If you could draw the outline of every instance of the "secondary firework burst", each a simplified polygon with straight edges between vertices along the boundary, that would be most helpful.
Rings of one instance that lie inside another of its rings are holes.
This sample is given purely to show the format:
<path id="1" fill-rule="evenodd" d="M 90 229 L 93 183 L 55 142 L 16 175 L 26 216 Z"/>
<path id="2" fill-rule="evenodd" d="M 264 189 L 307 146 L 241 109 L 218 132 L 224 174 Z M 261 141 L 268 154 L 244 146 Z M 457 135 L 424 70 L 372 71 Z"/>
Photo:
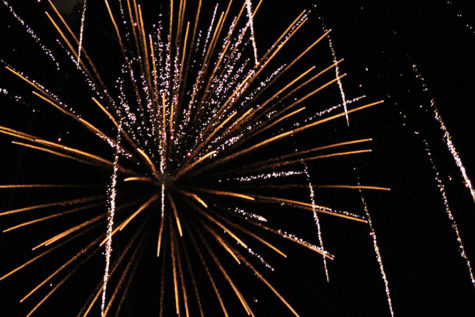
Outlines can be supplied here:
<path id="1" fill-rule="evenodd" d="M 23 220 L 3 230 L 8 232 L 78 214 L 87 210 L 101 210 L 62 231 L 50 225 L 51 236 L 35 245 L 31 259 L 1 275 L 3 280 L 79 241 L 87 241 L 76 253 L 55 268 L 23 298 L 22 303 L 35 293 L 45 292 L 29 312 L 33 313 L 81 268 L 104 252 L 105 262 L 100 279 L 79 314 L 84 317 L 96 310 L 105 315 L 120 311 L 142 256 L 151 256 L 149 246 L 153 245 L 157 263 L 160 315 L 171 308 L 179 315 L 205 314 L 207 307 L 201 289 L 211 290 L 222 313 L 229 316 L 228 291 L 234 296 L 248 315 L 254 315 L 252 307 L 234 272 L 236 267 L 245 268 L 297 317 L 297 312 L 272 284 L 264 271 L 272 270 L 263 253 L 286 257 L 278 241 L 286 240 L 321 255 L 325 262 L 334 256 L 325 250 L 319 226 L 318 245 L 298 238 L 299 232 L 288 233 L 282 220 L 276 221 L 266 207 L 303 210 L 319 225 L 318 214 L 364 223 L 366 217 L 316 204 L 312 188 L 318 187 L 369 190 L 388 190 L 382 187 L 345 184 L 328 184 L 312 185 L 306 162 L 367 153 L 371 139 L 352 139 L 296 151 L 286 143 L 295 136 L 336 120 L 345 121 L 349 115 L 381 103 L 377 101 L 351 108 L 333 107 L 321 116 L 306 107 L 318 92 L 338 83 L 344 75 L 322 81 L 341 61 L 321 67 L 311 65 L 299 73 L 294 69 L 330 32 L 319 34 L 284 64 L 275 66 L 276 58 L 310 18 L 312 12 L 304 10 L 283 31 L 268 49 L 258 48 L 253 21 L 261 5 L 248 1 L 230 1 L 211 7 L 201 1 L 191 4 L 184 0 L 164 2 L 160 20 L 151 27 L 144 21 L 144 8 L 134 0 L 124 0 L 112 3 L 104 2 L 122 60 L 119 74 L 112 86 L 102 77 L 88 52 L 84 30 L 87 26 L 86 0 L 82 9 L 80 34 L 76 35 L 51 1 L 46 16 L 71 62 L 89 87 L 90 102 L 98 109 L 109 128 L 101 128 L 78 109 L 65 103 L 53 90 L 32 78 L 18 66 L 5 63 L 6 70 L 32 89 L 34 97 L 46 107 L 51 107 L 96 136 L 114 154 L 109 157 L 4 126 L 0 127 L 0 133 L 13 138 L 16 145 L 110 171 L 106 193 L 43 203 L 0 212 L 0 216 L 25 215 L 25 219 L 33 211 L 56 210 L 48 214 Z M 69 192 L 84 185 L 36 183 L 30 184 L 0 185 L 1 189 L 38 189 L 67 188 Z M 312 191 L 310 202 L 290 197 L 285 193 L 300 188 Z M 164 303 L 169 296 L 174 301 L 170 306 Z M 46 289 L 54 281 L 54 287 Z M 3 3 L 14 12 L 8 3 Z"/>

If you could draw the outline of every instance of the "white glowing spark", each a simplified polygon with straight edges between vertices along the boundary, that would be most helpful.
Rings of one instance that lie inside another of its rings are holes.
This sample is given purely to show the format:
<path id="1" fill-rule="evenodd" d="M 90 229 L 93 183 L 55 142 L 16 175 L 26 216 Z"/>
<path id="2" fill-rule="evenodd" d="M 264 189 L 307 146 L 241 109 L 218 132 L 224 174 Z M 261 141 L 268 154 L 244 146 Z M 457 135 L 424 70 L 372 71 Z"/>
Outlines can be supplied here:
<path id="1" fill-rule="evenodd" d="M 245 220 L 246 219 L 253 219 L 257 220 L 261 222 L 267 222 L 267 219 L 264 217 L 258 214 L 247 211 L 237 207 L 233 211 L 243 216 Z"/>
<path id="2" fill-rule="evenodd" d="M 119 149 L 120 145 L 120 124 L 119 127 L 116 141 L 116 152 L 114 157 L 114 161 L 113 172 L 111 178 L 111 183 L 109 189 L 109 203 L 107 223 L 107 228 L 106 237 L 107 239 L 105 249 L 105 267 L 103 279 L 102 296 L 101 311 L 101 315 L 104 315 L 104 311 L 105 307 L 107 286 L 109 278 L 110 261 L 112 250 L 112 235 L 114 224 L 115 213 L 116 209 L 117 183 L 118 164 L 120 153 Z"/>
<path id="3" fill-rule="evenodd" d="M 348 127 L 349 125 L 349 118 L 348 114 L 346 96 L 344 91 L 342 82 L 340 78 L 340 69 L 338 64 L 336 64 L 335 68 L 335 72 L 339 89 L 342 102 L 345 113 L 345 117 L 347 122 Z M 331 37 L 329 33 L 327 36 L 330 50 L 333 58 L 333 63 L 337 63 L 336 51 L 335 51 Z M 328 29 L 327 29 L 325 21 L 322 16 L 318 15 L 318 19 L 319 19 L 325 32 L 330 30 Z M 314 5 L 315 10 L 317 6 L 316 4 L 315 4 Z"/>
<path id="4" fill-rule="evenodd" d="M 25 29 L 27 34 L 31 35 L 30 36 L 40 48 L 50 59 L 55 65 L 57 70 L 59 71 L 61 69 L 58 62 L 57 62 L 55 57 L 49 48 L 46 47 L 42 42 L 40 38 L 25 22 L 21 17 L 17 15 L 12 6 L 5 0 L 1 2 L 7 7 L 9 11 L 13 16 Z"/>
<path id="5" fill-rule="evenodd" d="M 80 31 L 79 43 L 78 52 L 78 56 L 76 66 L 79 68 L 81 56 L 83 41 L 83 36 L 85 23 L 86 13 L 87 4 L 87 0 L 83 0 L 83 7 L 81 20 Z"/>
<path id="6" fill-rule="evenodd" d="M 437 184 L 444 206 L 445 212 L 451 224 L 451 226 L 455 233 L 460 252 L 460 255 L 465 262 L 466 267 L 467 267 L 471 283 L 475 286 L 475 281 L 472 269 L 471 264 L 466 254 L 463 242 L 456 222 L 449 205 L 447 195 L 445 190 L 445 186 L 442 181 L 439 170 L 433 158 L 428 141 L 424 138 L 421 138 L 421 140 L 424 145 L 424 149 L 427 157 L 430 163 L 431 168 L 434 174 L 434 178 Z M 424 93 L 430 95 L 429 87 L 425 83 L 425 81 L 418 70 L 417 65 L 413 65 L 413 69 L 416 74 L 416 77 L 421 81 Z M 435 113 L 437 119 L 438 113 L 435 103 L 434 99 L 431 99 L 431 106 Z M 419 136 L 422 136 L 420 132 L 414 129 L 413 134 Z M 401 111 L 400 114 L 404 120 L 408 117 Z M 441 127 L 442 131 L 447 131 L 442 121 Z M 404 121 L 403 126 L 407 125 Z M 441 121 L 438 120 L 439 124 Z"/>
<path id="7" fill-rule="evenodd" d="M 343 103 L 339 103 L 339 104 L 329 107 L 321 111 L 317 112 L 313 115 L 310 116 L 301 122 L 296 123 L 295 122 L 294 127 L 298 127 L 297 126 L 305 123 L 314 121 L 315 119 L 334 112 L 335 111 L 339 109 L 343 106 Z M 356 97 L 346 101 L 347 106 L 348 105 L 354 103 L 363 99 L 367 97 L 363 94 L 362 96 Z"/>
<path id="8" fill-rule="evenodd" d="M 324 249 L 323 238 L 322 234 L 320 221 L 317 210 L 316 206 L 317 206 L 315 199 L 315 193 L 310 174 L 308 170 L 308 166 L 304 160 L 301 160 L 301 165 L 302 163 L 304 173 L 306 177 L 308 185 L 310 197 L 310 201 L 312 205 L 312 209 L 314 221 L 317 229 L 317 235 L 319 242 L 321 248 Z M 326 257 L 322 254 L 322 258 L 324 266 L 324 270 L 327 282 L 328 284 L 330 280 L 327 261 Z M 297 154 L 298 150 L 294 139 L 295 151 Z"/>
<path id="9" fill-rule="evenodd" d="M 303 173 L 299 171 L 290 171 L 278 172 L 272 171 L 274 172 L 263 174 L 254 175 L 250 176 L 240 177 L 232 179 L 237 181 L 244 182 L 248 182 L 256 180 L 264 180 L 274 178 L 287 177 L 296 175 L 300 175 Z"/>
<path id="10" fill-rule="evenodd" d="M 452 7 L 456 10 L 456 15 L 458 19 L 460 19 L 468 31 L 472 33 L 473 34 L 475 34 L 475 28 L 470 24 L 466 22 L 466 19 L 459 9 L 456 6 L 453 1 L 449 0 L 447 0 L 446 3 L 447 4 Z"/>
<path id="11" fill-rule="evenodd" d="M 385 291 L 388 304 L 391 316 L 394 317 L 394 313 L 392 304 L 392 300 L 389 286 L 389 282 L 385 271 L 381 254 L 380 249 L 378 244 L 376 232 L 373 225 L 371 216 L 365 199 L 360 187 L 359 190 L 360 197 L 369 227 L 370 235 L 372 239 L 373 244 L 373 248 L 376 254 L 376 259 L 378 263 L 380 271 L 385 287 Z M 356 175 L 357 181 L 358 186 L 361 186 L 357 171 L 354 167 L 354 171 Z"/>
<path id="12" fill-rule="evenodd" d="M 430 89 L 426 83 L 424 78 L 419 71 L 417 65 L 413 64 L 413 69 L 421 83 L 423 91 L 430 100 L 430 107 L 433 111 L 435 120 L 439 123 L 439 127 L 443 135 L 443 138 L 464 180 L 465 187 L 470 191 L 472 198 L 475 204 L 475 190 L 473 186 L 471 181 L 468 176 L 466 170 L 458 153 L 454 145 L 450 134 L 437 108 L 435 100 L 431 95 Z"/>
<path id="13" fill-rule="evenodd" d="M 429 144 L 426 139 L 423 139 L 424 146 L 425 151 L 430 162 L 430 164 L 434 174 L 434 178 L 437 184 L 444 206 L 446 214 L 451 222 L 451 226 L 455 232 L 457 241 L 459 247 L 460 255 L 464 260 L 469 274 L 470 280 L 475 288 L 475 280 L 472 269 L 470 261 L 466 253 L 465 249 L 458 227 L 457 223 L 454 217 L 448 202 L 445 186 L 440 176 L 440 173 L 433 159 Z"/>
<path id="14" fill-rule="evenodd" d="M 253 19 L 252 4 L 251 0 L 246 0 L 246 6 L 248 18 L 248 25 L 250 29 L 251 34 L 251 38 L 254 52 L 255 62 L 256 65 L 259 64 L 257 52 L 257 47 L 255 38 L 254 27 Z"/>
<path id="15" fill-rule="evenodd" d="M 340 69 L 338 63 L 335 67 L 335 72 L 339 89 L 340 91 L 340 95 L 342 100 L 343 106 L 347 123 L 348 127 L 349 125 L 349 118 L 348 113 L 346 96 L 344 91 L 342 82 L 340 78 Z M 330 35 L 328 35 L 329 46 L 332 54 L 333 60 L 334 63 L 338 62 L 337 61 L 336 53 Z"/>

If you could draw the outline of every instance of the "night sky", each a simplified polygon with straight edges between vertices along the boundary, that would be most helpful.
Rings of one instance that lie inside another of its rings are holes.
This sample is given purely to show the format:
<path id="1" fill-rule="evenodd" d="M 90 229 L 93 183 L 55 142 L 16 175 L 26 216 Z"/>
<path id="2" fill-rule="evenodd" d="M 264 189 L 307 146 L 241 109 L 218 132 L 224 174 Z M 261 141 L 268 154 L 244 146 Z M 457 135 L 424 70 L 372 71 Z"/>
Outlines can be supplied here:
<path id="1" fill-rule="evenodd" d="M 350 128 L 342 118 L 278 146 L 306 148 L 353 138 L 372 138 L 372 153 L 348 158 L 313 162 L 308 167 L 315 184 L 355 183 L 354 166 L 362 184 L 390 187 L 391 191 L 364 191 L 364 197 L 372 216 L 389 284 L 395 316 L 475 316 L 475 292 L 445 209 L 423 141 L 426 140 L 447 192 L 448 202 L 457 223 L 469 259 L 475 262 L 475 209 L 474 202 L 444 141 L 430 104 L 433 99 L 450 133 L 470 179 L 475 180 L 474 119 L 475 32 L 469 27 L 475 24 L 475 12 L 469 10 L 470 1 L 425 0 L 421 1 L 317 1 L 311 20 L 282 53 L 276 63 L 285 63 L 321 35 L 325 26 L 329 29 L 337 59 L 344 58 L 339 71 L 348 74 L 342 81 L 347 100 L 366 95 L 358 104 L 385 99 L 384 104 L 350 116 Z M 265 275 L 297 311 L 302 316 L 390 316 L 383 283 L 367 226 L 350 221 L 320 216 L 326 249 L 336 257 L 329 263 L 330 283 L 325 281 L 321 256 L 287 242 L 279 242 L 289 255 L 286 260 L 270 256 L 275 272 L 265 271 Z M 2 67 L 0 74 L 0 87 L 8 90 L 10 95 L 0 94 L 0 125 L 9 127 L 112 157 L 112 152 L 53 110 L 31 97 L 31 89 Z M 93 118 L 102 115 L 90 105 L 86 87 L 71 64 L 58 72 L 50 61 L 9 14 L 5 6 L 0 4 L 1 60 L 44 82 L 68 102 L 81 105 L 81 110 Z M 44 182 L 48 183 L 106 181 L 94 191 L 104 193 L 110 173 L 35 152 L 11 144 L 12 137 L 0 135 L 0 184 Z M 85 45 L 108 81 L 113 80 L 122 57 L 115 52 L 109 55 L 107 49 L 116 49 L 115 36 L 102 2 L 89 0 L 86 22 Z M 43 297 L 37 296 L 23 305 L 17 301 L 49 272 L 65 261 L 69 252 L 65 251 L 0 282 L 0 316 L 23 316 Z M 77 313 L 96 285 L 88 279 L 101 278 L 104 257 L 96 256 L 37 311 L 37 316 L 70 316 Z M 254 21 L 258 51 L 263 52 L 289 23 L 304 9 L 311 8 L 315 1 L 264 1 Z M 159 304 L 156 279 L 159 269 L 154 260 L 146 257 L 140 264 L 120 316 L 156 316 Z M 0 276 L 32 257 L 31 247 L 58 230 L 51 223 L 0 235 Z M 234 269 L 231 261 L 223 260 L 238 282 L 257 316 L 292 316 L 283 304 L 247 271 Z M 0 212 L 33 204 L 88 195 L 89 189 L 46 191 L 0 189 Z M 10 1 L 28 25 L 32 27 L 63 63 L 68 61 L 55 41 L 57 35 L 43 13 L 47 5 L 31 0 Z M 317 203 L 364 214 L 358 191 L 316 189 Z M 324 69 L 333 59 L 326 39 L 302 63 L 300 70 L 311 64 Z M 307 105 L 319 111 L 341 102 L 339 89 L 335 85 Z M 319 241 L 302 216 L 287 220 L 282 212 L 282 224 L 315 243 Z M 209 309 L 206 316 L 220 316 L 219 305 L 210 286 L 205 286 L 202 300 Z M 75 29 L 79 29 L 80 5 L 72 6 L 63 3 L 63 11 Z M 244 312 L 232 292 L 224 293 L 231 316 L 242 316 Z M 152 9 L 145 11 L 145 20 L 150 23 L 155 20 L 158 4 L 154 1 L 142 1 L 144 9 L 148 4 Z M 0 217 L 0 230 L 19 222 L 19 218 Z M 431 92 L 425 92 L 413 69 L 415 63 Z M 153 231 L 150 245 L 143 254 L 154 252 L 157 234 Z M 173 316 L 174 302 L 170 291 L 167 303 L 168 316 Z M 56 223 L 61 229 L 73 225 L 77 219 L 73 218 Z M 264 151 L 239 163 L 245 165 L 249 160 L 265 158 L 270 154 Z M 293 198 L 306 200 L 309 194 L 289 191 Z M 12 94 L 26 96 L 19 102 L 9 98 Z M 119 250 L 126 242 L 125 238 L 116 245 Z"/>

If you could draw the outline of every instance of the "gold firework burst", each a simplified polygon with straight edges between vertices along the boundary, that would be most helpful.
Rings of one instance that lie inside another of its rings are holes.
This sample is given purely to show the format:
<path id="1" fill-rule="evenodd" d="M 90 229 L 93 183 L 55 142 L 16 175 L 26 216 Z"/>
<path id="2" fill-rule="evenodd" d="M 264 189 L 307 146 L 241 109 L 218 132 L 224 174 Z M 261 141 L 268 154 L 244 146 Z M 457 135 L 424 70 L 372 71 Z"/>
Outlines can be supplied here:
<path id="1" fill-rule="evenodd" d="M 311 201 L 307 202 L 282 196 L 282 190 L 309 188 L 306 162 L 370 152 L 368 138 L 342 141 L 306 149 L 286 151 L 282 143 L 311 129 L 381 103 L 373 102 L 350 109 L 343 108 L 340 113 L 319 116 L 307 108 L 306 103 L 324 89 L 339 82 L 344 75 L 320 82 L 341 60 L 322 67 L 312 66 L 295 75 L 294 67 L 328 35 L 329 31 L 319 35 L 282 66 L 273 66 L 277 56 L 307 22 L 312 12 L 303 10 L 263 54 L 259 55 L 253 22 L 262 1 L 253 7 L 251 1 L 228 1 L 222 9 L 217 3 L 209 14 L 210 22 L 204 22 L 205 5 L 201 2 L 191 4 L 184 0 L 167 2 L 169 12 L 152 28 L 145 23 L 142 6 L 134 0 L 122 0 L 112 6 L 104 1 L 123 60 L 113 87 L 103 78 L 85 47 L 84 31 L 86 0 L 83 4 L 80 33 L 78 37 L 51 1 L 46 16 L 59 36 L 66 52 L 89 86 L 90 99 L 110 125 L 110 130 L 101 129 L 93 120 L 87 120 L 53 92 L 12 65 L 7 65 L 5 69 L 32 87 L 35 98 L 73 120 L 104 142 L 115 153 L 112 158 L 4 126 L 0 127 L 0 133 L 12 137 L 16 145 L 111 171 L 107 193 L 32 205 L 0 212 L 1 217 L 55 208 L 60 210 L 18 223 L 3 230 L 8 232 L 102 206 L 107 208 L 35 245 L 32 258 L 1 276 L 2 280 L 79 239 L 86 237 L 87 243 L 33 288 L 20 302 L 23 302 L 53 280 L 58 282 L 37 302 L 28 315 L 33 313 L 91 258 L 99 256 L 103 248 L 106 262 L 103 276 L 78 315 L 86 316 L 99 307 L 102 315 L 109 314 L 115 302 L 115 312 L 119 313 L 141 257 L 153 235 L 160 277 L 160 313 L 164 312 L 164 299 L 168 289 L 174 299 L 176 314 L 189 316 L 194 310 L 205 316 L 198 276 L 204 276 L 215 295 L 223 314 L 230 315 L 221 288 L 229 287 L 247 315 L 254 315 L 251 305 L 221 257 L 221 253 L 229 255 L 236 265 L 246 267 L 297 317 L 297 312 L 263 274 L 258 266 L 271 267 L 254 248 L 267 250 L 286 258 L 276 238 L 285 239 L 319 254 L 326 260 L 334 257 L 324 249 L 319 229 L 319 245 L 312 244 L 267 222 L 266 216 L 247 210 L 268 205 L 304 210 L 319 224 L 318 215 L 323 214 L 364 223 L 365 217 L 314 203 L 312 187 L 387 190 L 383 187 L 341 184 L 310 185 Z M 80 184 L 28 184 L 0 185 L 2 189 L 76 188 Z M 114 239 L 130 230 L 125 243 L 112 248 Z M 267 184 L 262 179 L 290 179 L 288 183 Z M 304 172 L 294 170 L 304 165 L 307 177 L 301 177 Z"/>

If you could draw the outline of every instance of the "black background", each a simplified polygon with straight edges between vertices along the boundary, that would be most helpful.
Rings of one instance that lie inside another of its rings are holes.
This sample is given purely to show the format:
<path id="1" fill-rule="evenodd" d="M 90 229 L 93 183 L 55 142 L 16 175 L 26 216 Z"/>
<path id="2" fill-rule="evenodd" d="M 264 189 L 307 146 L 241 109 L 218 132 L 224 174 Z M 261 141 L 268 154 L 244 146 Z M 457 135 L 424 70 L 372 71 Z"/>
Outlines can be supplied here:
<path id="1" fill-rule="evenodd" d="M 462 259 L 421 140 L 427 139 L 447 190 L 449 203 L 459 227 L 469 259 L 475 259 L 475 206 L 448 151 L 429 105 L 429 100 L 412 70 L 412 64 L 417 64 L 428 85 L 470 177 L 473 173 L 475 154 L 473 147 L 475 112 L 473 102 L 475 35 L 465 24 L 475 23 L 468 1 L 455 1 L 453 6 L 444 1 L 358 1 L 322 1 L 317 3 L 317 13 L 332 30 L 331 36 L 338 58 L 346 58 L 340 70 L 348 74 L 343 83 L 348 100 L 365 94 L 368 101 L 384 99 L 383 105 L 350 117 L 350 129 L 343 120 L 296 139 L 297 145 L 302 148 L 347 137 L 373 137 L 372 153 L 357 159 L 341 160 L 342 172 L 338 165 L 312 164 L 311 173 L 316 183 L 332 182 L 331 175 L 351 183 L 351 167 L 356 164 L 362 183 L 391 187 L 391 192 L 366 192 L 365 197 L 374 222 L 390 287 L 395 316 L 473 316 L 475 292 Z M 367 228 L 363 225 L 321 217 L 326 248 L 337 257 L 329 266 L 331 283 L 325 283 L 320 257 L 284 243 L 290 255 L 286 261 L 276 260 L 276 272 L 266 275 L 302 316 L 389 316 L 384 289 Z M 94 150 L 98 147 L 55 112 L 46 110 L 29 96 L 30 89 L 3 69 L 0 85 L 26 96 L 29 106 L 2 96 L 0 124 L 37 134 Z M 54 87 L 85 112 L 92 111 L 81 96 L 81 84 L 71 88 L 62 79 L 70 70 L 58 73 L 2 7 L 1 58 Z M 0 171 L 0 183 L 33 182 L 47 174 L 50 182 L 70 181 L 73 177 L 84 183 L 92 180 L 106 179 L 106 175 L 21 149 L 10 144 L 10 139 L 2 135 L 0 139 L 2 167 Z M 313 1 L 276 2 L 265 0 L 256 18 L 255 27 L 259 51 L 263 51 L 301 10 L 312 6 Z M 0 283 L 2 316 L 22 316 L 33 303 L 18 304 L 17 300 L 38 280 L 37 275 L 50 265 L 62 262 L 50 261 Z M 92 4 L 88 9 L 89 32 L 85 36 L 102 69 L 107 70 L 118 56 L 107 54 L 96 45 L 103 39 L 110 40 L 114 35 L 101 3 Z M 4 273 L 28 258 L 30 245 L 42 239 L 35 236 L 35 230 L 19 234 L 1 234 L 0 272 Z M 89 291 L 85 273 L 48 302 L 38 316 L 63 316 L 71 307 L 76 307 L 76 296 L 83 298 Z M 54 43 L 55 35 L 43 14 L 44 6 L 33 1 L 11 1 L 15 8 L 30 26 L 58 52 Z M 240 288 L 253 302 L 257 316 L 287 316 L 288 312 L 270 292 L 246 280 Z M 149 316 L 159 303 L 149 290 L 146 276 L 138 279 L 124 314 Z M 357 193 L 317 191 L 317 203 L 327 203 L 359 213 L 363 210 Z M 321 21 L 314 17 L 310 24 L 279 58 L 285 62 L 323 33 Z M 0 208 L 6 210 L 45 200 L 41 193 L 1 191 Z M 321 68 L 332 62 L 327 41 L 306 62 Z M 79 13 L 74 9 L 68 18 L 78 26 Z M 243 314 L 238 304 L 231 304 L 233 317 Z M 335 96 L 329 102 L 339 103 L 339 93 L 335 86 L 331 92 Z M 37 229 L 46 236 L 51 236 L 50 227 Z M 217 305 L 213 296 L 205 296 L 210 306 Z M 1 228 L 8 226 L 9 220 L 2 220 Z M 143 272 L 155 269 L 144 265 Z M 65 192 L 61 197 L 78 195 Z"/>

